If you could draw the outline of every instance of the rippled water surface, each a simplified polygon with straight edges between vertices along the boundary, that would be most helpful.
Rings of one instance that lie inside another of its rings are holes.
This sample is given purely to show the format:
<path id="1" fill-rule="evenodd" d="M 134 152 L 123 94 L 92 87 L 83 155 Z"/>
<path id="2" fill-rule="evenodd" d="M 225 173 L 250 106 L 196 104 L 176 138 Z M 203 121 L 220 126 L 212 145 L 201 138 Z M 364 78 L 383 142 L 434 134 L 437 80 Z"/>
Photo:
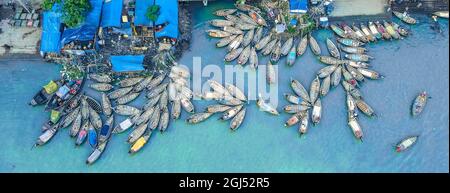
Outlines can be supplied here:
<path id="1" fill-rule="evenodd" d="M 188 116 L 183 112 L 182 119 L 171 123 L 166 133 L 153 135 L 144 149 L 139 153 L 133 156 L 128 155 L 129 145 L 125 142 L 128 135 L 124 134 L 114 136 L 100 160 L 92 166 L 86 166 L 84 162 L 92 149 L 86 144 L 75 149 L 74 141 L 68 137 L 68 130 L 62 130 L 50 143 L 42 147 L 30 149 L 39 135 L 41 125 L 48 117 L 48 113 L 43 113 L 43 107 L 32 108 L 26 104 L 40 86 L 59 76 L 59 66 L 42 62 L 38 60 L 0 60 L 0 107 L 0 172 L 448 172 L 449 154 L 449 101 L 449 55 L 448 20 L 440 20 L 444 33 L 438 35 L 430 29 L 429 18 L 423 15 L 415 15 L 421 22 L 411 28 L 413 34 L 404 40 L 383 42 L 367 46 L 370 54 L 376 58 L 371 63 L 373 68 L 386 76 L 384 80 L 364 82 L 361 91 L 365 99 L 377 112 L 378 118 L 370 119 L 361 115 L 360 121 L 365 133 L 364 142 L 358 142 L 353 136 L 346 122 L 345 94 L 341 87 L 334 88 L 322 101 L 323 109 L 322 122 L 318 125 L 310 128 L 309 133 L 299 139 L 296 126 L 284 129 L 283 125 L 290 115 L 283 114 L 278 117 L 259 112 L 254 102 L 248 105 L 247 116 L 243 124 L 237 132 L 229 132 L 229 122 L 217 121 L 217 115 L 198 125 L 188 125 L 183 120 Z M 203 65 L 212 64 L 222 66 L 225 50 L 215 48 L 215 40 L 206 36 L 204 30 L 210 27 L 204 22 L 211 19 L 211 12 L 219 8 L 231 6 L 225 2 L 211 3 L 205 8 L 199 5 L 193 5 L 195 26 L 191 49 L 184 54 L 181 63 L 192 67 L 192 57 L 201 56 Z M 289 78 L 294 77 L 308 87 L 316 71 L 323 67 L 308 49 L 304 56 L 298 59 L 294 67 L 287 67 L 283 58 L 279 63 L 279 91 L 280 105 L 286 104 L 281 93 L 290 92 Z M 410 105 L 416 94 L 426 89 L 432 97 L 423 114 L 416 118 L 410 116 Z M 404 137 L 417 134 L 421 136 L 416 145 L 406 152 L 400 154 L 393 152 L 393 145 Z M 323 30 L 314 33 L 325 53 L 325 38 L 333 36 L 330 31 Z M 198 112 L 211 102 L 195 102 Z M 88 93 L 96 97 L 100 96 L 86 88 Z M 137 106 L 142 104 L 142 99 L 132 103 Z M 260 57 L 261 63 L 265 64 L 267 59 Z"/>

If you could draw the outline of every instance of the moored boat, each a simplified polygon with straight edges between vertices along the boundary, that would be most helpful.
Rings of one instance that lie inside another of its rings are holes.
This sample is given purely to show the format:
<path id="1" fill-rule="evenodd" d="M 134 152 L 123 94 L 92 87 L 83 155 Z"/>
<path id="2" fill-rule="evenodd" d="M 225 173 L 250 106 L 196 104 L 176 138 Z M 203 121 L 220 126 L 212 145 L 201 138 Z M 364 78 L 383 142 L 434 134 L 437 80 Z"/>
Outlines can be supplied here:
<path id="1" fill-rule="evenodd" d="M 209 36 L 216 38 L 222 38 L 227 37 L 232 35 L 231 33 L 219 30 L 208 30 L 207 32 Z"/>
<path id="2" fill-rule="evenodd" d="M 449 11 L 448 10 L 446 11 L 439 11 L 433 12 L 433 15 L 435 15 L 439 17 L 448 19 L 449 17 Z"/>
<path id="3" fill-rule="evenodd" d="M 295 45 L 293 46 L 292 47 L 288 55 L 287 54 L 287 58 L 286 61 L 288 66 L 293 66 L 295 62 L 297 56 L 296 52 L 296 48 Z"/>
<path id="4" fill-rule="evenodd" d="M 319 55 L 321 54 L 321 50 L 319 45 L 314 37 L 310 34 L 308 35 L 309 39 L 309 44 L 312 51 L 315 55 Z"/>
<path id="5" fill-rule="evenodd" d="M 402 13 L 401 13 L 397 11 L 392 11 L 393 14 L 402 21 L 408 24 L 416 24 L 417 20 L 408 15 L 406 12 Z"/>
<path id="6" fill-rule="evenodd" d="M 297 48 L 297 56 L 302 56 L 305 52 L 307 47 L 308 41 L 308 39 L 306 35 L 302 37 Z"/>
<path id="7" fill-rule="evenodd" d="M 364 44 L 364 43 L 357 40 L 345 38 L 338 38 L 337 41 L 343 45 L 352 47 L 356 47 L 363 46 Z"/>
<path id="8" fill-rule="evenodd" d="M 369 28 L 368 28 L 362 23 L 360 24 L 361 28 L 362 31 L 369 41 L 373 42 L 377 40 L 376 39 L 374 35 L 370 32 Z"/>
<path id="9" fill-rule="evenodd" d="M 387 31 L 384 27 L 384 26 L 379 23 L 379 21 L 376 21 L 375 24 L 378 30 L 382 35 L 382 37 L 386 40 L 391 40 L 392 38 L 392 36 Z"/>
<path id="10" fill-rule="evenodd" d="M 400 35 L 405 37 L 408 36 L 409 32 L 409 31 L 402 27 L 398 24 L 394 22 L 391 22 L 391 23 L 394 28 Z"/>
<path id="11" fill-rule="evenodd" d="M 326 40 L 326 44 L 329 52 L 331 56 L 336 57 L 334 58 L 340 59 L 340 54 L 339 50 L 335 44 L 328 38 Z"/>
<path id="12" fill-rule="evenodd" d="M 287 40 L 286 41 L 281 48 L 281 55 L 284 56 L 288 55 L 293 45 L 293 41 L 294 41 L 292 37 Z"/>
<path id="13" fill-rule="evenodd" d="M 91 153 L 88 157 L 86 161 L 86 164 L 89 165 L 93 164 L 95 162 L 99 159 L 101 155 L 104 151 L 106 147 L 107 143 L 108 142 L 103 142 L 105 143 L 100 143 Z"/>
<path id="14" fill-rule="evenodd" d="M 361 127 L 357 120 L 357 119 L 352 111 L 348 111 L 348 124 L 350 128 L 351 128 L 354 135 L 357 139 L 362 140 L 363 134 Z"/>
<path id="15" fill-rule="evenodd" d="M 230 62 L 234 60 L 239 57 L 243 50 L 242 46 L 241 48 L 239 48 L 235 49 L 230 52 L 225 56 L 225 60 L 226 62 Z"/>
<path id="16" fill-rule="evenodd" d="M 234 25 L 234 22 L 227 20 L 219 19 L 216 19 L 209 21 L 209 24 L 216 27 L 221 27 L 230 26 Z"/>
<path id="17" fill-rule="evenodd" d="M 383 21 L 383 24 L 387 32 L 395 39 L 400 39 L 400 34 L 396 31 L 392 25 L 385 21 Z"/>
<path id="18" fill-rule="evenodd" d="M 134 142 L 129 151 L 129 154 L 133 154 L 137 152 L 145 146 L 149 140 L 153 131 L 151 129 L 147 129 L 143 135 L 135 142 Z"/>
<path id="19" fill-rule="evenodd" d="M 366 43 L 370 41 L 368 38 L 361 29 L 359 29 L 356 25 L 352 25 L 352 28 L 355 33 L 358 37 L 358 41 L 359 40 Z"/>
<path id="20" fill-rule="evenodd" d="M 59 124 L 57 124 L 48 129 L 41 134 L 38 138 L 36 142 L 35 146 L 40 146 L 45 144 L 50 141 L 57 132 L 59 129 Z"/>
<path id="21" fill-rule="evenodd" d="M 99 137 L 98 135 L 98 140 L 100 144 L 106 142 L 109 138 L 111 135 L 113 128 L 114 117 L 112 116 L 108 118 L 106 122 L 102 127 L 100 130 Z"/>
<path id="22" fill-rule="evenodd" d="M 341 50 L 347 53 L 354 54 L 364 54 L 366 51 L 366 49 L 362 47 L 358 47 L 344 46 L 340 46 Z"/>
<path id="23" fill-rule="evenodd" d="M 84 76 L 82 79 L 74 80 L 66 82 L 65 84 L 58 89 L 52 97 L 47 103 L 45 109 L 47 111 L 52 109 L 56 110 L 66 105 L 66 103 L 80 92 L 84 84 L 85 80 Z"/>
<path id="24" fill-rule="evenodd" d="M 60 87 L 60 86 L 64 84 L 64 80 L 60 79 L 60 80 L 51 81 L 42 88 L 32 99 L 29 103 L 29 105 L 34 106 L 46 104 L 53 95 Z"/>
<path id="25" fill-rule="evenodd" d="M 379 40 L 382 39 L 382 34 L 377 30 L 376 26 L 373 22 L 369 22 L 368 25 L 369 29 L 374 36 Z"/>
<path id="26" fill-rule="evenodd" d="M 330 27 L 336 35 L 340 36 L 339 37 L 345 38 L 349 37 L 345 34 L 344 30 L 343 30 L 337 26 L 333 24 L 331 24 Z"/>
<path id="27" fill-rule="evenodd" d="M 259 25 L 263 26 L 267 26 L 267 22 L 266 21 L 260 14 L 253 10 L 250 10 L 248 13 L 251 18 Z"/>
<path id="28" fill-rule="evenodd" d="M 345 58 L 358 62 L 367 62 L 371 59 L 374 57 L 368 56 L 370 55 L 360 54 L 344 54 Z"/>
<path id="29" fill-rule="evenodd" d="M 221 9 L 214 12 L 214 14 L 218 16 L 224 16 L 233 14 L 238 10 L 236 9 Z"/>

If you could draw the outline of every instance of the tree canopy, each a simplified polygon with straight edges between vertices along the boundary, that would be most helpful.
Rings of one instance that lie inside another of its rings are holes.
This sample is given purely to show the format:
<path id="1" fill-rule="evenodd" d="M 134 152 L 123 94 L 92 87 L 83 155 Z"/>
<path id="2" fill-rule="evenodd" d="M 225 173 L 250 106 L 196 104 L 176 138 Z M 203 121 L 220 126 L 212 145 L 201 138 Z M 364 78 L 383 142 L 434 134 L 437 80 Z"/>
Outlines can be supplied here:
<path id="1" fill-rule="evenodd" d="M 160 12 L 160 7 L 157 5 L 152 5 L 147 8 L 146 17 L 153 22 L 156 22 L 157 18 L 158 18 L 160 13 L 159 10 Z"/>
<path id="2" fill-rule="evenodd" d="M 92 8 L 90 3 L 89 0 L 65 0 L 63 6 L 63 20 L 65 24 L 69 27 L 74 27 L 82 23 L 83 22 L 88 11 Z"/>

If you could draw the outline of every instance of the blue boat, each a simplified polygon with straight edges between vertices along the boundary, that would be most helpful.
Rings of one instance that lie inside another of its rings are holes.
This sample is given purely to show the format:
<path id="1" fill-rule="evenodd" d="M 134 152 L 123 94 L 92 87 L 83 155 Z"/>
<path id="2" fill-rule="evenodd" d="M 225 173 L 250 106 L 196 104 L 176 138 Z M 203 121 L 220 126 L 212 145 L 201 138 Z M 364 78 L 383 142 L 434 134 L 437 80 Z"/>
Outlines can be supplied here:
<path id="1" fill-rule="evenodd" d="M 296 53 L 296 48 L 294 45 L 291 49 L 291 50 L 287 56 L 287 65 L 292 66 L 293 66 L 294 62 L 295 64 L 296 56 L 297 56 Z"/>
<path id="2" fill-rule="evenodd" d="M 100 130 L 100 135 L 99 133 L 98 141 L 99 143 L 103 143 L 108 140 L 112 132 L 113 124 L 113 116 L 112 116 L 108 118 L 106 122 L 102 127 Z"/>
<path id="3" fill-rule="evenodd" d="M 97 138 L 97 134 L 96 130 L 92 127 L 88 130 L 88 136 L 89 144 L 90 144 L 92 148 L 96 148 L 98 140 Z"/>

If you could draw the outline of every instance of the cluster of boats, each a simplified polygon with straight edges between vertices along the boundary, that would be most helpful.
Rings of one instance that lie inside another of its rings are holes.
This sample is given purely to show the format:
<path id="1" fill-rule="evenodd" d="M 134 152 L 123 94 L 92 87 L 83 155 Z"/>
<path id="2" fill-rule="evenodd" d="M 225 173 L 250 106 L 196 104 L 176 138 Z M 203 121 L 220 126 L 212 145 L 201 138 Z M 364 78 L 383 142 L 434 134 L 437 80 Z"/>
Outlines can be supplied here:
<path id="1" fill-rule="evenodd" d="M 217 47 L 227 47 L 228 52 L 225 57 L 225 62 L 230 62 L 236 60 L 239 65 L 245 65 L 248 63 L 251 68 L 257 69 L 258 65 L 258 57 L 257 52 L 261 52 L 262 55 L 266 56 L 270 55 L 271 61 L 275 63 L 279 61 L 280 57 L 291 55 L 296 53 L 296 49 L 294 45 L 294 38 L 290 38 L 283 42 L 279 36 L 275 33 L 275 29 L 267 30 L 268 25 L 265 19 L 260 14 L 260 9 L 252 6 L 243 4 L 244 5 L 236 5 L 238 9 L 225 9 L 216 11 L 215 15 L 222 16 L 226 19 L 214 19 L 209 22 L 211 25 L 221 29 L 212 29 L 207 31 L 210 37 L 221 38 L 216 44 Z M 295 62 L 291 61 L 291 65 Z M 302 48 L 301 47 L 299 51 L 300 53 Z"/>
<path id="2" fill-rule="evenodd" d="M 75 144 L 80 147 L 87 140 L 93 150 L 85 162 L 92 165 L 104 151 L 110 138 L 113 133 L 122 133 L 129 129 L 134 128 L 129 135 L 127 142 L 131 145 L 129 153 L 136 153 L 146 144 L 154 130 L 158 129 L 161 133 L 167 130 L 171 115 L 173 119 L 179 119 L 182 109 L 189 113 L 194 113 L 194 106 L 191 101 L 193 96 L 192 91 L 188 88 L 190 75 L 190 71 L 177 65 L 172 67 L 169 74 L 170 82 L 164 82 L 167 76 L 166 74 L 161 74 L 155 77 L 151 76 L 142 76 L 127 78 L 119 81 L 114 85 L 115 80 L 108 74 L 90 74 L 88 78 L 94 81 L 89 87 L 102 93 L 101 103 L 81 92 L 85 78 L 79 80 L 66 82 L 62 80 L 52 81 L 36 94 L 30 104 L 34 106 L 46 104 L 46 109 L 52 109 L 51 118 L 43 127 L 44 132 L 38 138 L 36 145 L 44 145 L 54 136 L 59 129 L 71 127 L 69 133 L 71 137 L 76 137 Z M 137 108 L 128 104 L 139 97 L 143 90 L 147 91 L 146 97 L 147 101 L 143 107 Z M 114 126 L 114 115 L 127 116 L 125 120 Z M 105 122 L 102 121 L 101 115 L 105 116 Z M 169 102 L 171 102 L 171 111 L 169 111 Z"/>
<path id="3" fill-rule="evenodd" d="M 379 40 L 386 39 L 384 40 L 400 39 L 404 37 L 408 36 L 409 32 L 403 27 L 396 23 L 392 21 L 376 21 L 374 22 L 370 21 L 367 25 L 363 23 L 360 24 L 359 27 L 354 23 L 351 27 L 343 22 L 340 26 L 333 24 L 329 27 L 334 31 L 336 35 L 342 38 L 348 38 L 356 40 L 362 42 L 362 43 L 375 42 Z M 352 45 L 355 46 L 360 46 L 358 45 Z"/>
<path id="4" fill-rule="evenodd" d="M 195 113 L 187 118 L 186 121 L 191 124 L 196 124 L 206 120 L 210 117 L 215 114 L 221 114 L 219 119 L 223 121 L 230 120 L 230 129 L 233 131 L 237 130 L 241 125 L 244 120 L 246 113 L 246 106 L 247 98 L 243 91 L 231 84 L 225 83 L 227 84 L 223 85 L 218 82 L 214 80 L 208 80 L 208 84 L 212 91 L 205 91 L 204 93 L 198 94 L 202 99 L 209 100 L 214 100 L 218 103 L 207 106 L 204 112 Z"/>

